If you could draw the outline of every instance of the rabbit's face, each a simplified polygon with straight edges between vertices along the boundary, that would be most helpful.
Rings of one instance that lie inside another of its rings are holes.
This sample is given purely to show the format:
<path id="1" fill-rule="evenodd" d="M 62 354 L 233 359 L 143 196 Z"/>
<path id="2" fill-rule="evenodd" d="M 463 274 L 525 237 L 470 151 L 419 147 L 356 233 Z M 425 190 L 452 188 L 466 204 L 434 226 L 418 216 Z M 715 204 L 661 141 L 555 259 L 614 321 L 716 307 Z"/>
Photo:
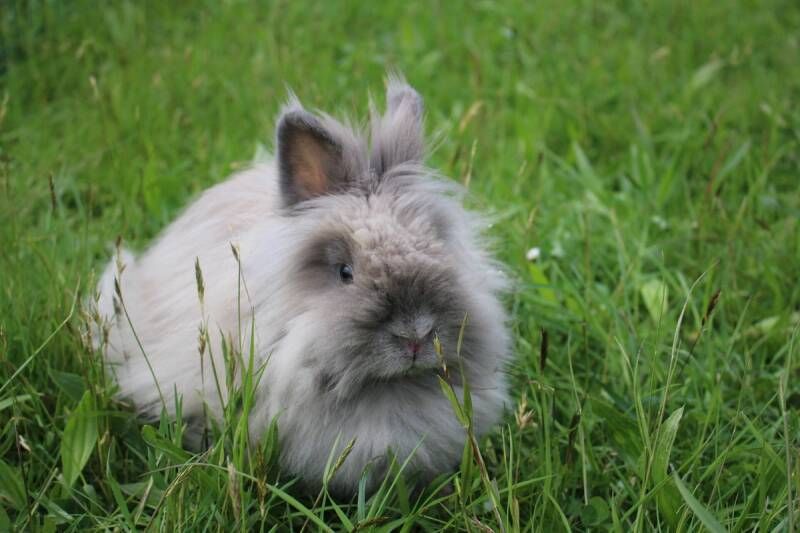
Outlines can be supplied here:
<path id="1" fill-rule="evenodd" d="M 277 129 L 278 158 L 281 192 L 286 211 L 299 235 L 290 284 L 306 315 L 301 335 L 303 366 L 315 369 L 320 388 L 346 397 L 363 387 L 375 382 L 431 383 L 438 369 L 455 362 L 458 354 L 465 359 L 494 356 L 506 346 L 489 346 L 484 334 L 487 312 L 496 312 L 492 290 L 475 281 L 488 277 L 484 271 L 477 275 L 469 269 L 486 270 L 487 264 L 465 236 L 466 216 L 459 204 L 447 196 L 423 166 L 422 103 L 416 92 L 405 84 L 390 84 L 387 96 L 388 108 L 384 117 L 373 116 L 369 147 L 364 137 L 327 116 L 317 117 L 294 103 L 284 112 Z"/>
<path id="2" fill-rule="evenodd" d="M 432 374 L 446 362 L 454 359 L 459 332 L 467 314 L 470 299 L 452 259 L 448 242 L 440 237 L 442 216 L 432 219 L 416 208 L 412 198 L 377 193 L 368 197 L 351 195 L 321 199 L 314 208 L 323 214 L 315 234 L 302 249 L 297 282 L 305 285 L 315 315 L 327 324 L 325 341 L 315 343 L 317 364 L 322 370 L 322 385 L 328 387 L 345 386 L 350 390 L 355 383 L 410 378 Z M 422 199 L 420 207 L 429 205 Z"/>

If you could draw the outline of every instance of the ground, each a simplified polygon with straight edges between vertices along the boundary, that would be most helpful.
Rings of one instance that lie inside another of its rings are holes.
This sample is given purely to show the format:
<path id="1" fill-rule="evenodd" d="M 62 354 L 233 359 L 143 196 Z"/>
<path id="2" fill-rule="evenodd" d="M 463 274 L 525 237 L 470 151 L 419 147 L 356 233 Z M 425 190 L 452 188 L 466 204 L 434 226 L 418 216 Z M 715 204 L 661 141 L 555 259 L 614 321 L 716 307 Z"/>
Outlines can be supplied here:
<path id="1" fill-rule="evenodd" d="M 800 525 L 800 336 L 800 5 L 796 2 L 587 2 L 529 1 L 336 3 L 332 2 L 57 2 L 8 0 L 0 12 L 0 530 L 106 529 L 221 530 L 320 529 L 436 530 L 791 531 Z M 190 199 L 272 146 L 274 117 L 290 86 L 308 106 L 364 117 L 368 91 L 378 96 L 387 70 L 399 68 L 425 97 L 433 166 L 470 188 L 470 205 L 494 217 L 489 233 L 516 282 L 506 301 L 513 316 L 516 357 L 511 373 L 517 407 L 494 434 L 479 443 L 486 470 L 470 449 L 459 471 L 416 495 L 392 480 L 376 495 L 343 501 L 305 496 L 276 474 L 274 438 L 257 447 L 245 444 L 235 412 L 230 412 L 211 451 L 198 457 L 181 450 L 179 428 L 164 419 L 157 427 L 139 424 L 128 409 L 112 400 L 113 384 L 104 378 L 97 356 L 83 345 L 81 304 L 118 236 L 135 249 L 142 249 Z M 539 259 L 525 257 L 536 246 Z"/>

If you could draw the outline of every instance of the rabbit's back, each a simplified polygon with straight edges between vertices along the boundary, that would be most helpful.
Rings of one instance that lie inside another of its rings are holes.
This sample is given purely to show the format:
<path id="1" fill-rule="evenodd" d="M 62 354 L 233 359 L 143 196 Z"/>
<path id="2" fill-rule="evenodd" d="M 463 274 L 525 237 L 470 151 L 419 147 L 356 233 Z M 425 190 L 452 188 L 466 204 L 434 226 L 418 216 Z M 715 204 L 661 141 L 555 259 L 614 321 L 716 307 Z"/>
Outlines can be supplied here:
<path id="1" fill-rule="evenodd" d="M 109 262 L 98 286 L 98 312 L 107 322 L 107 342 L 103 347 L 102 335 L 95 334 L 95 343 L 103 350 L 120 387 L 120 395 L 131 399 L 150 416 L 157 416 L 161 407 L 160 389 L 168 410 L 173 411 L 175 390 L 183 397 L 183 411 L 189 418 L 202 412 L 202 396 L 196 393 L 206 387 L 209 375 L 202 376 L 199 349 L 199 328 L 205 319 L 210 339 L 205 348 L 220 352 L 221 335 L 235 330 L 239 316 L 237 312 L 238 265 L 232 249 L 252 227 L 269 219 L 277 207 L 273 165 L 265 163 L 237 175 L 207 190 L 174 221 L 151 247 L 138 257 L 125 250 Z M 199 264 L 205 283 L 204 305 L 201 309 L 195 273 L 195 261 Z M 119 280 L 122 302 L 116 301 L 115 279 Z M 208 394 L 204 400 L 213 402 L 215 395 Z"/>

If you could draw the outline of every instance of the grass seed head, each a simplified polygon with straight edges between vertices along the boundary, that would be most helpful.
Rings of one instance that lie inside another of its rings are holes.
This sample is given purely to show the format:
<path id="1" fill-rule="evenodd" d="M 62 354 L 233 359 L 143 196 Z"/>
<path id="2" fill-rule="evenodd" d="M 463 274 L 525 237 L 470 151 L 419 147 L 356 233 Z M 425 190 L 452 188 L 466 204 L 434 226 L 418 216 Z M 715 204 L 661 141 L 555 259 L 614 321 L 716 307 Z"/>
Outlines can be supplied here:
<path id="1" fill-rule="evenodd" d="M 199 261 L 199 258 L 196 258 L 195 263 L 195 275 L 197 291 L 201 306 L 204 301 L 204 295 L 205 289 L 203 276 Z"/>
<path id="2" fill-rule="evenodd" d="M 240 494 L 238 480 L 238 473 L 234 465 L 229 459 L 227 464 L 228 482 L 228 491 L 236 521 L 239 522 L 241 514 Z"/>

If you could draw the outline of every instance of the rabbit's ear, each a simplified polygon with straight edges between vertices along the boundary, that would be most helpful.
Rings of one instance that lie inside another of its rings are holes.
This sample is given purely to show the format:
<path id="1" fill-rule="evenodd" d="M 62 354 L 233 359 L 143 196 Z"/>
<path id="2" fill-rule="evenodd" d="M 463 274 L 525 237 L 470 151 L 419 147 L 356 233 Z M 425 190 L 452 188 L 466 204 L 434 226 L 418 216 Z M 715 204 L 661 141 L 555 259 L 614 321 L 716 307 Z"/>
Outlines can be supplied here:
<path id="1" fill-rule="evenodd" d="M 398 75 L 391 75 L 388 80 L 386 97 L 387 107 L 385 114 L 379 117 L 373 112 L 372 123 L 372 139 L 371 166 L 379 176 L 394 166 L 409 162 L 421 162 L 424 157 L 423 102 L 420 95 Z"/>
<path id="2" fill-rule="evenodd" d="M 417 91 L 406 82 L 405 79 L 398 75 L 391 75 L 387 81 L 387 115 L 396 116 L 400 116 L 403 121 L 409 122 L 409 126 L 412 126 L 421 130 L 422 126 L 423 110 L 423 102 L 422 98 Z"/>
<path id="3" fill-rule="evenodd" d="M 348 178 L 347 166 L 343 157 L 343 142 L 319 118 L 296 105 L 292 105 L 282 114 L 277 127 L 277 152 L 281 191 L 285 204 L 290 205 L 315 197 L 343 189 L 346 185 Z"/>

